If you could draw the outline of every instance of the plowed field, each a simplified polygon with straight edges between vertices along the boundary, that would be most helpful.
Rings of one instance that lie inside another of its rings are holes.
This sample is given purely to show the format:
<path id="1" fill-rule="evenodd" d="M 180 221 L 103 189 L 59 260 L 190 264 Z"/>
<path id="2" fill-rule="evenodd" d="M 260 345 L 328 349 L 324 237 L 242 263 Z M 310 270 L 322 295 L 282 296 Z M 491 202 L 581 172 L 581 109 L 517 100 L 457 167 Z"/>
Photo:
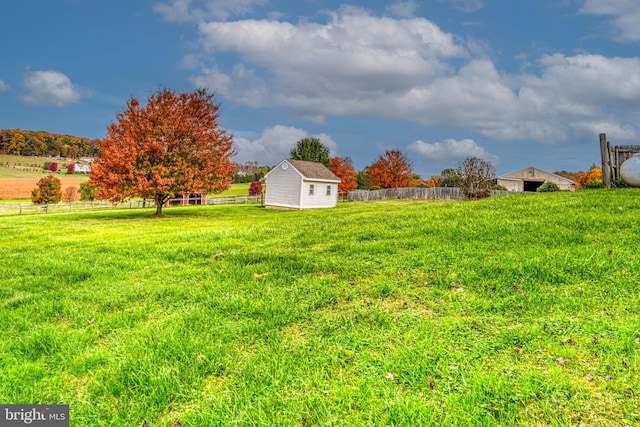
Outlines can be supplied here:
<path id="1" fill-rule="evenodd" d="M 37 187 L 37 183 L 40 178 L 32 177 L 34 178 L 6 178 L 0 179 L 0 199 L 21 199 L 30 198 L 32 190 Z M 60 177 L 62 191 L 63 190 L 68 187 L 73 186 L 79 189 L 80 184 L 86 180 L 82 178 Z"/>

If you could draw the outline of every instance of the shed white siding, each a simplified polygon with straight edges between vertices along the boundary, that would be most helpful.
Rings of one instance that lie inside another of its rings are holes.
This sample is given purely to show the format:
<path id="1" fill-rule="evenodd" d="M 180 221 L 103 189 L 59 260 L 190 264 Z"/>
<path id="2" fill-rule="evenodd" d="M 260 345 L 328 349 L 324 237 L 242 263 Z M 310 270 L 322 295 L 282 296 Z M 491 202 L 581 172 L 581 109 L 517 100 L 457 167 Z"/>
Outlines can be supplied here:
<path id="1" fill-rule="evenodd" d="M 301 201 L 300 203 L 301 207 L 315 208 L 318 207 L 332 207 L 337 204 L 338 194 L 337 189 L 338 185 L 334 183 L 321 182 L 317 181 L 304 180 L 302 185 L 301 196 Z M 327 187 L 330 187 L 330 194 L 327 196 Z M 313 184 L 314 190 L 312 195 L 310 189 Z"/>
<path id="2" fill-rule="evenodd" d="M 288 167 L 283 170 L 282 163 L 272 170 L 271 170 L 266 178 L 266 185 L 265 204 L 268 206 L 278 206 L 296 208 L 300 208 L 300 189 L 303 183 L 302 177 L 293 167 Z"/>
<path id="3" fill-rule="evenodd" d="M 265 205 L 272 206 L 301 209 L 306 208 L 320 208 L 335 207 L 338 199 L 338 184 L 340 180 L 322 164 L 318 163 L 295 160 L 284 160 L 265 175 L 266 184 Z"/>

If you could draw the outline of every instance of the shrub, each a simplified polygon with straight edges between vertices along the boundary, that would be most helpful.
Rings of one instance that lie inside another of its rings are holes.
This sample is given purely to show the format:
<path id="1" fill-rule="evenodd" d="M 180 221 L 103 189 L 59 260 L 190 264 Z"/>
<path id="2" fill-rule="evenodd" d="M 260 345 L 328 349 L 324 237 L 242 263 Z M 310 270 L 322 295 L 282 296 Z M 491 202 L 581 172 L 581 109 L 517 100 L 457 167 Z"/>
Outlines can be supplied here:
<path id="1" fill-rule="evenodd" d="M 371 191 L 382 190 L 382 187 L 378 186 L 372 186 L 368 189 Z"/>
<path id="2" fill-rule="evenodd" d="M 75 173 L 76 165 L 75 163 L 70 163 L 67 167 L 67 174 L 73 174 Z"/>
<path id="3" fill-rule="evenodd" d="M 547 181 L 538 187 L 536 191 L 539 192 L 555 192 L 560 191 L 560 189 L 557 184 Z"/>
<path id="4" fill-rule="evenodd" d="M 443 187 L 460 187 L 460 181 L 457 176 L 448 176 L 442 180 L 440 186 Z"/>
<path id="5" fill-rule="evenodd" d="M 508 190 L 505 186 L 497 184 L 491 187 L 492 190 L 501 191 L 508 191 Z"/>
<path id="6" fill-rule="evenodd" d="M 61 184 L 60 180 L 52 175 L 49 175 L 39 180 L 37 184 L 37 188 L 33 190 L 31 198 L 33 203 L 38 204 L 54 204 L 59 203 L 62 198 Z"/>
<path id="7" fill-rule="evenodd" d="M 421 183 L 417 185 L 416 184 L 416 188 L 430 188 L 430 186 L 425 183 Z"/>
<path id="8" fill-rule="evenodd" d="M 53 172 L 57 172 L 58 170 L 58 163 L 56 162 L 52 162 L 51 161 L 49 170 Z"/>
<path id="9" fill-rule="evenodd" d="M 253 181 L 250 186 L 249 193 L 249 195 L 258 195 L 262 194 L 262 182 L 260 181 Z"/>
<path id="10" fill-rule="evenodd" d="M 595 189 L 604 188 L 604 184 L 602 180 L 598 179 L 594 179 L 596 180 L 592 180 L 585 183 L 584 188 L 585 189 Z"/>

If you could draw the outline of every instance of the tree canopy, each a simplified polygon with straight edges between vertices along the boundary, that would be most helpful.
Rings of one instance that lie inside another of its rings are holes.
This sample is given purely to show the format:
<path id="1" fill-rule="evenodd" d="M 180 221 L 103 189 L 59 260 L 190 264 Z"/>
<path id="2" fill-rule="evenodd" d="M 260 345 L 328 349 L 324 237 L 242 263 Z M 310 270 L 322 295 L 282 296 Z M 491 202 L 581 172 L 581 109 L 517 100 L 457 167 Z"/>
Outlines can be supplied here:
<path id="1" fill-rule="evenodd" d="M 491 188 L 494 183 L 495 177 L 495 168 L 491 163 L 477 157 L 469 156 L 462 160 L 456 169 L 456 175 L 459 181 L 459 185 L 464 194 L 471 199 L 478 199 L 491 196 Z"/>
<path id="2" fill-rule="evenodd" d="M 369 170 L 370 184 L 373 187 L 390 188 L 396 188 L 413 187 L 415 183 L 411 163 L 407 157 L 399 150 L 387 150 L 384 155 L 380 156 L 378 160 L 370 166 Z"/>
<path id="3" fill-rule="evenodd" d="M 161 89 L 150 96 L 145 106 L 141 105 L 138 99 L 132 97 L 127 103 L 127 108 L 116 116 L 116 122 L 109 125 L 107 137 L 98 141 L 100 153 L 94 161 L 90 178 L 92 187 L 99 188 L 98 198 L 119 201 L 135 196 L 154 199 L 156 204 L 156 214 L 161 215 L 163 205 L 170 199 L 181 193 L 217 193 L 229 188 L 235 168 L 229 158 L 235 154 L 232 148 L 232 137 L 218 126 L 219 105 L 213 102 L 213 95 L 201 88 L 191 93 L 177 93 L 168 89 Z"/>
<path id="4" fill-rule="evenodd" d="M 338 192 L 348 192 L 354 190 L 358 185 L 356 178 L 356 172 L 350 157 L 335 157 L 330 159 L 330 168 L 332 171 L 341 181 L 338 186 Z"/>
<path id="5" fill-rule="evenodd" d="M 62 198 L 61 183 L 60 179 L 52 175 L 48 175 L 38 181 L 37 186 L 32 192 L 31 198 L 33 203 L 38 204 L 56 204 L 60 202 Z"/>
<path id="6" fill-rule="evenodd" d="M 299 160 L 323 163 L 326 167 L 330 167 L 330 151 L 318 138 L 312 137 L 310 138 L 304 138 L 298 141 L 293 149 L 290 153 L 290 158 L 294 160 Z"/>

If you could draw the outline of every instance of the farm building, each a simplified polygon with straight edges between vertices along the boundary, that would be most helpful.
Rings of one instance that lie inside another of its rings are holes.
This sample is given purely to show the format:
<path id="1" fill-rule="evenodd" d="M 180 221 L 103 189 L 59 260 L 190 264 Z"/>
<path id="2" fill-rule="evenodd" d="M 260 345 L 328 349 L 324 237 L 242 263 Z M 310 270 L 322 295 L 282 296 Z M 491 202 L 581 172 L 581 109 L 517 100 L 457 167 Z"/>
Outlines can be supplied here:
<path id="1" fill-rule="evenodd" d="M 551 173 L 542 170 L 534 167 L 530 167 L 498 177 L 497 184 L 506 187 L 508 191 L 517 192 L 535 192 L 539 186 L 546 182 L 553 182 L 562 190 L 574 191 L 576 187 L 576 182 L 564 177 Z"/>
<path id="2" fill-rule="evenodd" d="M 338 197 L 338 186 L 340 179 L 321 163 L 285 159 L 265 175 L 266 188 L 265 201 L 266 206 L 300 209 L 309 208 L 327 208 L 336 206 Z"/>

